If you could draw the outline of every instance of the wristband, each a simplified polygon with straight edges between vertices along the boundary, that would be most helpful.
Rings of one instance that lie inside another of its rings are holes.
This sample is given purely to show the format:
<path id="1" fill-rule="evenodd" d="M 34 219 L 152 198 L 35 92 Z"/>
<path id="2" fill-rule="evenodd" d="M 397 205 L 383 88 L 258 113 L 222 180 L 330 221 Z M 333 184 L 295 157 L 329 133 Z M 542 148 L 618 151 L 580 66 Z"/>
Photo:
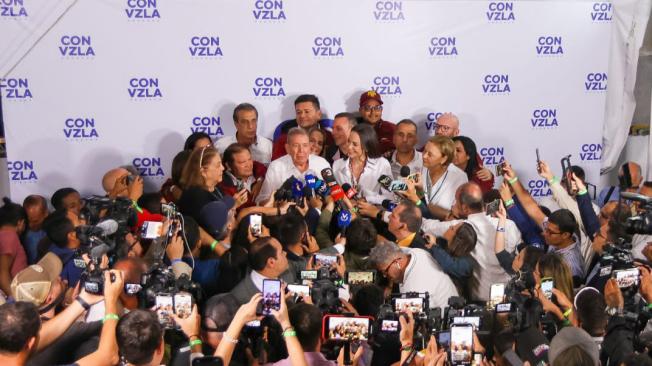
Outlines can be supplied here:
<path id="1" fill-rule="evenodd" d="M 581 189 L 583 190 L 578 191 L 577 195 L 584 195 L 588 193 L 588 190 L 585 188 Z"/>
<path id="2" fill-rule="evenodd" d="M 566 319 L 563 321 L 563 325 L 566 326 L 571 326 L 571 324 L 570 320 Z"/>
<path id="3" fill-rule="evenodd" d="M 103 317 L 102 322 L 104 324 L 106 320 L 116 320 L 116 321 L 120 319 L 118 315 L 116 314 L 110 313 L 108 314 L 107 314 Z"/>
<path id="4" fill-rule="evenodd" d="M 215 249 L 215 248 L 219 242 L 218 240 L 213 240 L 213 241 L 210 245 L 211 251 L 214 251 Z"/>
<path id="5" fill-rule="evenodd" d="M 203 343 L 200 339 L 196 339 L 194 340 L 193 340 L 189 342 L 189 346 L 192 347 L 198 345 L 202 345 Z"/>
<path id="6" fill-rule="evenodd" d="M 650 304 L 647 304 L 647 308 L 650 309 L 652 309 L 652 303 L 648 303 Z"/>
<path id="7" fill-rule="evenodd" d="M 568 318 L 571 313 L 572 315 L 573 310 L 574 309 L 570 308 L 563 313 L 564 318 Z"/>
<path id="8" fill-rule="evenodd" d="M 511 185 L 512 185 L 516 182 L 518 181 L 518 177 L 513 177 L 515 178 L 508 179 L 508 183 Z"/>
<path id="9" fill-rule="evenodd" d="M 132 205 L 138 212 L 142 214 L 143 213 L 143 209 L 138 205 L 137 201 L 133 200 L 132 201 Z"/>
<path id="10" fill-rule="evenodd" d="M 508 199 L 510 200 L 504 201 L 504 203 L 505 207 L 509 207 L 513 205 L 514 205 L 514 200 L 512 199 Z"/>
<path id="11" fill-rule="evenodd" d="M 498 232 L 500 232 L 504 233 L 505 231 L 505 227 L 500 227 L 500 226 L 496 228 L 497 233 Z"/>
<path id="12" fill-rule="evenodd" d="M 89 304 L 84 300 L 80 297 L 77 297 L 76 300 L 87 312 L 90 309 L 91 305 Z"/>
<path id="13" fill-rule="evenodd" d="M 351 210 L 352 212 L 357 213 L 358 213 L 359 210 L 358 207 L 354 206 Z"/>
<path id="14" fill-rule="evenodd" d="M 224 340 L 233 344 L 237 344 L 239 341 L 238 339 L 234 339 L 229 336 L 226 334 L 224 334 L 223 337 Z"/>
<path id="15" fill-rule="evenodd" d="M 182 261 L 183 260 L 176 258 L 178 259 L 175 259 L 171 260 L 171 265 L 175 265 L 174 264 Z"/>
<path id="16" fill-rule="evenodd" d="M 411 352 L 413 348 L 412 344 L 405 344 L 407 345 L 402 345 L 400 349 L 401 352 Z"/>
<path id="17" fill-rule="evenodd" d="M 423 202 L 420 198 L 415 204 L 417 206 L 419 206 L 423 204 Z"/>
<path id="18" fill-rule="evenodd" d="M 554 176 L 549 180 L 548 181 L 549 185 L 554 185 L 552 184 L 557 183 L 559 182 L 557 178 Z"/>
<path id="19" fill-rule="evenodd" d="M 291 330 L 284 331 L 282 334 L 284 338 L 291 337 L 296 337 L 296 332 L 292 327 Z"/>

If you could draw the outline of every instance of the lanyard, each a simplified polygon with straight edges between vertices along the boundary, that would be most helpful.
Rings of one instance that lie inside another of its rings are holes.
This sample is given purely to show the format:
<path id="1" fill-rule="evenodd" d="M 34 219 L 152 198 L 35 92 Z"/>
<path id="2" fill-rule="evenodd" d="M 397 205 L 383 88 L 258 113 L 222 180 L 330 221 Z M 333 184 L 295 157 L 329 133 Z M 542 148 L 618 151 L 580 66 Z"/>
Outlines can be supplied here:
<path id="1" fill-rule="evenodd" d="M 432 201 L 437 195 L 443 186 L 448 174 L 448 169 L 441 180 L 441 182 L 436 190 L 432 195 L 430 194 L 431 188 L 434 188 L 430 185 L 432 184 L 429 172 L 428 171 L 426 183 L 428 200 L 429 205 Z"/>
<path id="2" fill-rule="evenodd" d="M 349 159 L 349 168 L 351 175 L 351 180 L 353 188 L 357 191 L 359 191 L 358 181 L 357 181 L 353 172 L 352 163 L 352 159 Z M 363 166 L 362 170 L 360 174 L 360 179 L 366 168 L 367 163 L 368 159 L 365 159 L 365 162 Z"/>

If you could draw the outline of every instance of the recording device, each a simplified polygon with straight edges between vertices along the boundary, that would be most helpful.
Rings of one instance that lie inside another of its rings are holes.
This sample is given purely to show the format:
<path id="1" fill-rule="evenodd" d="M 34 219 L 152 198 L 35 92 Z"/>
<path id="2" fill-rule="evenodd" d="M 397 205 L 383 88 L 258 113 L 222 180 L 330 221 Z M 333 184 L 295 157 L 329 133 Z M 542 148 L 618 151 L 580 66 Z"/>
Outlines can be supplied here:
<path id="1" fill-rule="evenodd" d="M 148 239 L 154 239 L 159 238 L 162 234 L 163 223 L 155 221 L 145 221 L 141 227 L 141 238 Z"/>
<path id="2" fill-rule="evenodd" d="M 400 326 L 400 322 L 397 320 L 385 320 L 385 319 L 381 321 L 381 330 L 382 332 L 393 333 L 397 333 L 399 330 Z"/>
<path id="3" fill-rule="evenodd" d="M 386 175 L 382 175 L 378 178 L 377 182 L 385 189 L 391 192 L 391 185 L 393 180 L 392 177 Z"/>
<path id="4" fill-rule="evenodd" d="M 323 317 L 323 331 L 322 338 L 326 340 L 339 341 L 367 341 L 371 332 L 371 317 L 357 316 L 344 316 L 329 314 Z"/>
<path id="5" fill-rule="evenodd" d="M 174 323 L 172 318 L 172 314 L 176 314 L 180 318 L 187 318 L 192 313 L 192 296 L 187 293 L 181 293 L 173 294 L 161 293 L 156 295 L 155 308 L 160 324 L 166 328 L 172 328 Z"/>
<path id="6" fill-rule="evenodd" d="M 414 174 L 410 174 L 410 170 L 409 166 L 402 166 L 400 170 L 400 176 L 409 180 L 415 183 L 418 183 L 419 179 L 419 174 L 417 173 Z"/>
<path id="7" fill-rule="evenodd" d="M 541 173 L 541 163 L 539 149 L 540 148 L 536 148 L 535 150 L 536 154 L 536 158 L 537 170 L 538 173 Z"/>
<path id="8" fill-rule="evenodd" d="M 300 279 L 303 280 L 317 280 L 318 278 L 318 271 L 316 270 L 304 270 L 300 271 Z"/>
<path id="9" fill-rule="evenodd" d="M 271 315 L 272 310 L 280 310 L 282 293 L 281 292 L 281 280 L 263 279 L 263 291 L 262 308 L 261 315 Z"/>
<path id="10" fill-rule="evenodd" d="M 625 224 L 625 230 L 630 234 L 652 235 L 652 198 L 637 193 L 625 192 L 621 192 L 620 194 L 622 198 L 639 203 L 639 211 L 641 212 L 639 215 L 628 218 Z"/>
<path id="11" fill-rule="evenodd" d="M 490 308 L 491 307 L 495 306 L 495 305 L 503 302 L 505 297 L 505 284 L 501 283 L 495 283 L 497 284 L 492 284 L 490 290 L 490 300 L 488 304 Z"/>
<path id="12" fill-rule="evenodd" d="M 218 356 L 204 356 L 202 357 L 198 357 L 193 359 L 192 364 L 192 366 L 223 366 L 224 364 L 222 359 Z"/>
<path id="13" fill-rule="evenodd" d="M 469 324 L 457 324 L 452 326 L 450 332 L 450 357 L 451 365 L 470 365 L 473 357 L 473 327 Z"/>
<path id="14" fill-rule="evenodd" d="M 634 286 L 638 286 L 639 282 L 639 277 L 640 273 L 638 268 L 634 267 L 635 268 L 624 269 L 618 270 L 614 270 L 612 275 L 614 279 L 615 278 L 618 285 L 621 289 L 630 287 Z"/>
<path id="15" fill-rule="evenodd" d="M 249 216 L 250 224 L 250 230 L 251 234 L 255 237 L 259 237 L 262 233 L 262 216 L 259 214 L 253 214 Z"/>
<path id="16" fill-rule="evenodd" d="M 346 271 L 346 282 L 350 285 L 362 285 L 371 284 L 375 283 L 376 271 L 373 270 L 369 271 Z"/>
<path id="17" fill-rule="evenodd" d="M 490 216 L 494 215 L 495 213 L 499 211 L 501 202 L 501 199 L 496 199 L 486 205 L 486 214 Z"/>
<path id="18" fill-rule="evenodd" d="M 330 267 L 335 264 L 337 263 L 337 257 L 335 256 L 320 254 L 314 254 L 314 264 L 316 265 L 320 264 L 319 265 L 323 267 Z"/>
<path id="19" fill-rule="evenodd" d="M 337 214 L 337 225 L 340 230 L 341 234 L 345 234 L 346 229 L 350 225 L 352 216 L 350 211 L 346 209 L 341 208 Z"/>
<path id="20" fill-rule="evenodd" d="M 505 169 L 505 162 L 501 162 L 495 166 L 495 170 L 496 176 L 503 176 L 505 172 L 504 167 Z"/>
<path id="21" fill-rule="evenodd" d="M 305 297 L 309 297 L 310 295 L 310 287 L 307 285 L 292 284 L 288 284 L 287 286 L 287 290 L 294 293 L 299 296 Z"/>
<path id="22" fill-rule="evenodd" d="M 161 213 L 162 215 L 167 217 L 168 218 L 174 218 L 180 215 L 180 214 L 175 204 L 170 202 L 171 203 L 161 203 Z"/>
<path id="23" fill-rule="evenodd" d="M 145 308 L 151 308 L 157 305 L 157 296 L 161 295 L 166 296 L 172 296 L 173 300 L 176 294 L 183 294 L 184 296 L 179 297 L 180 304 L 185 304 L 181 307 L 187 310 L 186 302 L 187 296 L 191 297 L 192 301 L 201 302 L 202 298 L 202 292 L 200 287 L 196 284 L 185 274 L 177 278 L 171 268 L 159 262 L 154 264 L 147 273 L 142 274 L 140 285 L 141 289 L 138 293 L 140 307 Z"/>
<path id="24" fill-rule="evenodd" d="M 500 304 L 496 304 L 495 312 L 498 314 L 507 313 L 511 312 L 512 310 L 512 304 L 510 303 L 498 303 Z"/>
<path id="25" fill-rule="evenodd" d="M 480 329 L 481 324 L 481 320 L 480 316 L 473 316 L 469 317 L 463 316 L 461 317 L 454 317 L 453 320 L 453 324 L 469 324 L 473 325 L 476 329 Z"/>
<path id="26" fill-rule="evenodd" d="M 392 192 L 402 191 L 406 191 L 408 189 L 408 185 L 404 182 L 396 180 L 397 181 L 392 181 L 391 185 L 389 190 Z"/>
<path id="27" fill-rule="evenodd" d="M 570 160 L 571 155 L 567 155 L 561 159 L 562 172 L 562 176 L 563 176 L 566 182 L 566 187 L 569 194 L 573 194 L 575 193 L 572 188 L 572 173 L 573 175 L 572 166 Z"/>
<path id="28" fill-rule="evenodd" d="M 425 303 L 425 299 L 420 297 L 408 297 L 404 298 L 393 298 L 392 300 L 394 311 L 397 313 L 405 313 L 410 312 L 414 314 L 418 314 L 423 313 L 426 305 Z"/>
<path id="29" fill-rule="evenodd" d="M 450 348 L 451 334 L 450 330 L 446 330 L 448 331 L 442 331 L 437 333 L 437 344 L 444 349 L 447 350 Z"/>
<path id="30" fill-rule="evenodd" d="M 553 294 L 554 282 L 553 278 L 547 277 L 541 279 L 541 289 L 546 297 L 547 299 L 551 299 Z"/>
<path id="31" fill-rule="evenodd" d="M 389 212 L 391 212 L 395 209 L 398 204 L 398 203 L 388 199 L 386 199 L 382 201 L 381 206 L 386 210 Z"/>

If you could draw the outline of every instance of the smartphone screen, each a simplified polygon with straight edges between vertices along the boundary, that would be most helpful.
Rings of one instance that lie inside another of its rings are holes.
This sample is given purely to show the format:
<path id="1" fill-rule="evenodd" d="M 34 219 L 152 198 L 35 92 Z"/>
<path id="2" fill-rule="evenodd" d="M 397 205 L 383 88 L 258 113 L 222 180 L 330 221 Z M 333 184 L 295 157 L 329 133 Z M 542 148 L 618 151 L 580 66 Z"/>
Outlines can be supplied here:
<path id="1" fill-rule="evenodd" d="M 551 299 L 553 293 L 552 290 L 554 286 L 554 281 L 552 278 L 548 277 L 546 278 L 542 278 L 541 281 L 541 289 L 544 293 L 545 296 L 549 299 Z"/>
<path id="2" fill-rule="evenodd" d="M 311 296 L 310 295 L 310 288 L 308 285 L 304 285 L 288 284 L 287 287 L 288 291 L 292 292 L 300 296 L 307 297 Z"/>
<path id="3" fill-rule="evenodd" d="M 398 332 L 399 326 L 399 321 L 397 320 L 382 320 L 381 325 L 381 331 L 383 332 L 394 333 Z"/>
<path id="4" fill-rule="evenodd" d="M 304 270 L 300 272 L 300 279 L 303 280 L 317 280 L 318 275 L 318 271 L 314 270 Z"/>
<path id="5" fill-rule="evenodd" d="M 454 317 L 453 320 L 453 324 L 469 324 L 473 325 L 476 329 L 480 329 L 480 317 L 478 316 L 473 316 L 469 317 Z"/>
<path id="6" fill-rule="evenodd" d="M 374 276 L 375 272 L 371 271 L 352 271 L 347 273 L 347 283 L 350 285 L 361 285 L 374 283 Z"/>
<path id="7" fill-rule="evenodd" d="M 154 239 L 159 238 L 162 234 L 162 229 L 163 223 L 154 221 L 146 221 L 142 224 L 141 231 L 141 237 L 147 239 Z"/>
<path id="8" fill-rule="evenodd" d="M 252 328 L 256 328 L 261 326 L 261 323 L 259 319 L 256 319 L 246 323 L 245 326 L 248 327 Z"/>
<path id="9" fill-rule="evenodd" d="M 413 313 L 422 313 L 424 309 L 424 299 L 420 298 L 394 298 L 394 308 L 395 312 L 402 313 L 412 312 Z"/>
<path id="10" fill-rule="evenodd" d="M 338 257 L 334 256 L 319 254 L 315 254 L 314 257 L 314 263 L 315 265 L 319 264 L 323 267 L 329 267 L 333 265 L 337 262 L 337 258 Z"/>
<path id="11" fill-rule="evenodd" d="M 456 325 L 451 327 L 450 352 L 452 365 L 470 365 L 473 357 L 473 329 L 471 325 Z"/>
<path id="12" fill-rule="evenodd" d="M 328 336 L 328 340 L 368 340 L 369 336 L 370 319 L 365 317 L 349 317 L 327 316 Z"/>
<path id="13" fill-rule="evenodd" d="M 262 216 L 257 214 L 252 214 L 250 217 L 250 227 L 251 233 L 254 237 L 258 237 L 261 235 L 262 231 Z"/>
<path id="14" fill-rule="evenodd" d="M 168 294 L 157 294 L 155 301 L 156 307 L 156 311 L 160 324 L 166 327 L 171 327 L 172 323 L 171 315 L 174 311 L 173 304 L 173 297 Z"/>
<path id="15" fill-rule="evenodd" d="M 630 268 L 632 269 L 616 270 L 614 272 L 614 276 L 620 288 L 627 288 L 631 286 L 637 285 L 639 282 L 639 272 L 638 268 Z"/>
<path id="16" fill-rule="evenodd" d="M 437 336 L 437 340 L 438 346 L 443 347 L 441 348 L 448 349 L 450 346 L 451 335 L 450 331 L 440 331 Z"/>
<path id="17" fill-rule="evenodd" d="M 511 311 L 511 303 L 500 303 L 496 305 L 496 313 L 507 313 Z"/>
<path id="18" fill-rule="evenodd" d="M 174 295 L 174 310 L 176 315 L 181 318 L 187 318 L 192 311 L 192 298 L 190 294 L 186 293 L 179 293 Z"/>
<path id="19" fill-rule="evenodd" d="M 216 356 L 205 356 L 201 357 L 198 357 L 194 358 L 192 362 L 192 366 L 222 366 L 224 365 L 223 361 L 220 357 Z"/>
<path id="20" fill-rule="evenodd" d="M 486 209 L 486 214 L 490 216 L 499 211 L 501 200 L 499 199 L 497 199 L 487 204 Z"/>
<path id="21" fill-rule="evenodd" d="M 496 283 L 498 284 L 492 284 L 490 290 L 490 303 L 493 305 L 499 304 L 499 303 L 503 302 L 505 293 L 505 284 L 501 283 Z"/>
<path id="22" fill-rule="evenodd" d="M 265 279 L 263 282 L 263 306 L 262 315 L 270 315 L 272 310 L 279 310 L 281 302 L 281 284 L 280 280 L 274 280 Z"/>

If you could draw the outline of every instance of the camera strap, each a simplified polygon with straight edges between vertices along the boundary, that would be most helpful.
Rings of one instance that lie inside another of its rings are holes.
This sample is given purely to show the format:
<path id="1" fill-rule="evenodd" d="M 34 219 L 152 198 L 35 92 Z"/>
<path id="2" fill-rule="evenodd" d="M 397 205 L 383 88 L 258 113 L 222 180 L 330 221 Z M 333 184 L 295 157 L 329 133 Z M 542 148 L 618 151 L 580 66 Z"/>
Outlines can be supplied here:
<path id="1" fill-rule="evenodd" d="M 402 364 L 401 366 L 408 366 L 410 365 L 417 354 L 418 352 L 415 347 L 412 350 L 406 359 Z"/>

